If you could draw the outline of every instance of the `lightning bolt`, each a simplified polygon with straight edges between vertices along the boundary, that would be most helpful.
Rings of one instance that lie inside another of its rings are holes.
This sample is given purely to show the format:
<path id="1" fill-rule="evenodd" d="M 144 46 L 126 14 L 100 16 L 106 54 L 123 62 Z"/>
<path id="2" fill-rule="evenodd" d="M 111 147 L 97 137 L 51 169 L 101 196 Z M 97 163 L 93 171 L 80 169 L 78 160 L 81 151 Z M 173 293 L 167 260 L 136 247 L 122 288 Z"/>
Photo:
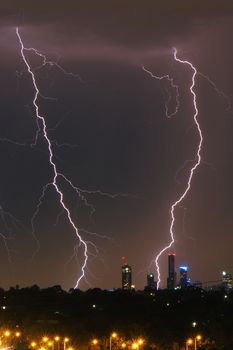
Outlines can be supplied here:
<path id="1" fill-rule="evenodd" d="M 233 114 L 232 107 L 231 99 L 230 98 L 226 93 L 219 89 L 214 81 L 208 76 L 200 72 L 197 73 L 197 74 L 207 80 L 209 83 L 213 88 L 218 95 L 223 97 L 223 99 L 225 99 L 227 103 L 226 111 L 230 113 L 231 114 Z"/>
<path id="2" fill-rule="evenodd" d="M 88 250 L 87 243 L 84 241 L 79 233 L 79 231 L 72 218 L 69 209 L 66 205 L 64 201 L 64 197 L 63 193 L 58 184 L 58 177 L 61 175 L 58 173 L 54 158 L 52 147 L 52 143 L 49 137 L 45 118 L 40 113 L 38 103 L 37 103 L 40 92 L 37 84 L 35 75 L 31 67 L 29 62 L 26 57 L 25 52 L 32 51 L 41 57 L 45 60 L 45 56 L 39 53 L 33 48 L 25 48 L 21 36 L 19 32 L 19 28 L 17 26 L 16 30 L 16 34 L 18 38 L 20 45 L 21 49 L 20 50 L 21 56 L 26 66 L 28 72 L 31 77 L 32 82 L 35 92 L 33 100 L 33 104 L 35 109 L 35 114 L 39 126 L 39 121 L 42 125 L 42 134 L 45 141 L 47 145 L 50 167 L 51 166 L 53 173 L 53 179 L 51 183 L 58 195 L 60 204 L 67 215 L 69 222 L 72 227 L 79 242 L 79 244 L 83 246 L 84 254 L 84 260 L 81 267 L 81 273 L 76 282 L 75 288 L 78 288 L 80 282 L 85 275 L 85 271 L 88 259 Z"/>
<path id="3" fill-rule="evenodd" d="M 34 252 L 33 251 L 32 260 L 33 260 L 36 254 L 39 252 L 40 248 L 40 243 L 35 233 L 35 220 L 38 214 L 44 198 L 45 197 L 45 193 L 48 187 L 54 184 L 52 183 L 47 183 L 47 184 L 43 186 L 42 193 L 40 197 L 39 198 L 38 203 L 36 207 L 36 209 L 31 218 L 31 221 L 32 235 L 36 243 L 36 248 Z"/>
<path id="4" fill-rule="evenodd" d="M 3 242 L 3 244 L 5 248 L 9 264 L 13 263 L 12 262 L 11 250 L 8 243 L 13 237 L 11 226 L 15 227 L 16 228 L 21 228 L 25 229 L 25 228 L 19 220 L 14 217 L 11 213 L 4 210 L 2 206 L 0 206 L 0 213 L 1 225 L 4 230 L 5 234 L 0 231 L 0 236 Z"/>
<path id="5" fill-rule="evenodd" d="M 24 51 L 31 52 L 33 53 L 42 59 L 42 63 L 38 66 L 33 69 L 34 73 L 39 71 L 46 66 L 50 67 L 50 69 L 54 67 L 65 75 L 79 80 L 82 83 L 86 83 L 81 77 L 79 74 L 75 74 L 64 69 L 59 63 L 59 56 L 56 61 L 48 60 L 45 54 L 34 48 L 33 47 L 27 48 L 24 47 Z M 30 144 L 31 147 L 35 147 L 37 144 L 38 139 L 40 134 L 40 126 L 37 118 L 36 122 L 37 126 L 36 134 L 34 139 Z M 57 147 L 69 147 L 73 148 L 78 146 L 77 145 L 73 145 L 66 143 L 59 144 L 56 140 L 51 140 L 50 138 L 51 143 L 55 143 Z M 38 95 L 42 98 L 48 100 L 57 101 L 57 98 L 53 97 L 45 96 L 38 90 Z M 7 139 L 0 139 L 2 141 L 7 141 L 16 145 L 21 146 L 26 146 L 29 145 L 25 142 L 26 143 L 21 143 L 17 142 Z M 17 70 L 16 74 L 19 79 L 23 74 L 25 72 L 23 71 L 18 72 Z M 49 132 L 51 129 L 46 128 Z M 52 129 L 55 131 L 56 127 Z"/>
<path id="6" fill-rule="evenodd" d="M 171 100 L 171 96 L 169 93 L 167 101 L 165 103 L 165 113 L 167 118 L 170 118 L 176 115 L 178 111 L 180 106 L 179 97 L 179 89 L 178 85 L 175 84 L 173 78 L 172 78 L 167 74 L 168 75 L 158 76 L 154 75 L 151 71 L 147 70 L 143 65 L 141 68 L 153 78 L 161 81 L 162 80 L 167 80 L 170 84 L 173 89 L 175 89 L 175 98 L 176 102 L 174 111 L 170 113 L 169 112 L 169 104 Z"/>
<path id="7" fill-rule="evenodd" d="M 36 150 L 40 150 L 37 145 L 38 138 L 42 136 L 46 142 L 48 154 L 49 162 L 53 172 L 53 180 L 44 185 L 40 196 L 37 203 L 36 208 L 31 218 L 31 232 L 36 244 L 36 248 L 32 255 L 32 260 L 40 249 L 40 242 L 36 235 L 36 231 L 35 222 L 45 197 L 46 191 L 53 186 L 58 195 L 62 210 L 58 215 L 56 222 L 57 225 L 60 216 L 65 213 L 76 235 L 78 242 L 75 247 L 71 258 L 68 263 L 74 259 L 80 266 L 77 253 L 81 245 L 84 251 L 84 261 L 81 266 L 81 274 L 76 283 L 75 288 L 77 288 L 83 277 L 88 284 L 85 275 L 86 272 L 90 272 L 87 267 L 87 262 L 90 256 L 96 258 L 99 252 L 94 243 L 82 237 L 86 235 L 91 235 L 97 238 L 106 239 L 113 242 L 112 238 L 105 235 L 94 232 L 91 232 L 77 227 L 69 209 L 65 203 L 63 193 L 58 183 L 61 179 L 67 184 L 90 211 L 90 218 L 95 212 L 95 208 L 87 196 L 103 196 L 112 199 L 123 197 L 129 197 L 138 199 L 142 199 L 141 197 L 131 194 L 119 193 L 113 194 L 101 191 L 102 190 L 85 190 L 75 186 L 68 176 L 63 173 L 59 172 L 56 163 L 57 157 L 54 153 L 54 148 L 67 147 L 78 147 L 77 145 L 73 145 L 66 143 L 59 143 L 55 140 L 51 138 L 50 133 L 56 129 L 63 120 L 59 121 L 53 128 L 48 128 L 46 124 L 46 119 L 40 113 L 38 102 L 38 97 L 56 100 L 55 98 L 46 97 L 42 95 L 37 84 L 36 73 L 46 66 L 58 68 L 62 73 L 73 78 L 77 78 L 82 82 L 84 82 L 79 75 L 68 72 L 56 62 L 48 60 L 46 56 L 33 47 L 25 47 L 18 28 L 17 26 L 16 32 L 21 48 L 21 56 L 25 64 L 26 68 L 24 71 L 30 74 L 32 82 L 35 92 L 33 100 L 33 109 L 35 110 L 36 122 L 37 127 L 35 136 L 32 143 L 28 144 L 27 142 L 21 143 L 4 138 L 5 139 L 0 139 L 3 142 L 9 142 L 18 146 L 28 146 L 32 147 Z M 27 57 L 26 53 L 32 53 L 41 58 L 42 62 L 39 66 L 32 68 Z"/>
<path id="8" fill-rule="evenodd" d="M 197 70 L 190 61 L 179 59 L 177 55 L 177 50 L 175 47 L 173 50 L 173 56 L 175 61 L 184 65 L 186 65 L 191 69 L 192 73 L 191 84 L 189 89 L 192 96 L 194 112 L 193 116 L 193 120 L 195 124 L 199 137 L 199 141 L 197 146 L 197 150 L 195 156 L 194 165 L 190 168 L 187 184 L 185 188 L 178 198 L 171 206 L 170 211 L 170 215 L 171 219 L 169 231 L 170 235 L 170 241 L 157 255 L 154 261 L 156 267 L 157 275 L 157 289 L 159 288 L 161 281 L 160 269 L 159 264 L 159 260 L 163 253 L 172 247 L 175 241 L 174 235 L 175 215 L 175 211 L 177 207 L 185 198 L 189 191 L 191 187 L 191 183 L 195 172 L 199 166 L 201 162 L 201 151 L 202 147 L 203 139 L 202 133 L 200 125 L 198 121 L 198 116 L 197 97 L 195 91 L 194 91 L 197 73 Z M 176 101 L 178 101 L 174 112 L 170 115 L 167 114 L 168 107 L 166 105 L 166 116 L 169 117 L 175 115 L 178 111 L 179 103 L 178 86 L 174 84 L 173 79 L 168 75 L 163 76 L 159 77 L 154 75 L 143 67 L 143 70 L 150 74 L 152 78 L 155 78 L 159 80 L 167 79 L 170 83 L 172 87 L 176 89 Z"/>

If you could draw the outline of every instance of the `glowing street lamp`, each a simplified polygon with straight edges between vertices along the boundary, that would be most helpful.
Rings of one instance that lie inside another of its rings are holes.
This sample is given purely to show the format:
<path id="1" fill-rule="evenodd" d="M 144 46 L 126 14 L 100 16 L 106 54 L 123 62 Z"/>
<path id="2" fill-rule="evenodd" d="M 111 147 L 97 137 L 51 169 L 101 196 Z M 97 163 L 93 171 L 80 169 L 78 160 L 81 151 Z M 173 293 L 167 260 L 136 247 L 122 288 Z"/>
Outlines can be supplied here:
<path id="1" fill-rule="evenodd" d="M 92 342 L 93 345 L 97 345 L 98 343 L 98 339 L 93 339 Z"/>
<path id="2" fill-rule="evenodd" d="M 138 341 L 138 345 L 140 346 L 144 344 L 144 340 L 141 338 L 139 338 Z"/>
<path id="3" fill-rule="evenodd" d="M 50 340 L 51 339 L 48 339 L 47 344 L 47 346 L 53 350 L 54 350 L 54 341 Z"/>
<path id="4" fill-rule="evenodd" d="M 191 338 L 189 338 L 186 342 L 186 350 L 188 350 L 189 345 L 192 345 L 194 343 L 194 350 L 197 350 L 197 346 L 198 342 L 199 341 L 203 338 L 202 337 L 201 335 L 198 335 L 194 337 L 194 342 L 193 339 Z"/>
<path id="5" fill-rule="evenodd" d="M 193 343 L 193 339 L 189 338 L 186 342 L 186 350 L 188 350 L 190 344 L 191 346 Z"/>
<path id="6" fill-rule="evenodd" d="M 197 348 L 197 341 L 199 341 L 203 338 L 202 337 L 201 335 L 197 335 L 194 340 L 194 349 L 196 350 Z"/>
<path id="7" fill-rule="evenodd" d="M 35 348 L 36 346 L 37 345 L 35 341 L 32 341 L 30 345 L 32 348 Z"/>
<path id="8" fill-rule="evenodd" d="M 53 339 L 57 342 L 57 349 L 59 350 L 60 344 L 59 345 L 60 338 L 61 337 L 57 336 Z"/>
<path id="9" fill-rule="evenodd" d="M 69 341 L 69 338 L 65 337 L 63 343 L 63 349 L 66 350 L 66 345 Z"/>
<path id="10" fill-rule="evenodd" d="M 116 339 L 118 335 L 116 334 L 118 333 L 114 332 L 110 335 L 109 343 L 110 342 L 109 350 L 113 349 L 112 348 L 112 339 Z"/>

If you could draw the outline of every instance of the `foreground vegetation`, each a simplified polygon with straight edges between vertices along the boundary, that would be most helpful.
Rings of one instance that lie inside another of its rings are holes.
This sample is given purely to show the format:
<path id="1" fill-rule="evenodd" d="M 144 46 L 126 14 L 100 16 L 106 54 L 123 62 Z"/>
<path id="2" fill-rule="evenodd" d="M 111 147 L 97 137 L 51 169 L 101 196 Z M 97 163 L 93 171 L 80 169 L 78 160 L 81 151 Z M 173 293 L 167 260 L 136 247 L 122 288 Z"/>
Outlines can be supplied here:
<path id="1" fill-rule="evenodd" d="M 146 339 L 143 348 L 159 349 L 194 349 L 193 344 L 187 345 L 187 340 L 190 336 L 193 340 L 200 333 L 202 337 L 202 341 L 195 345 L 200 349 L 216 349 L 233 350 L 233 292 L 226 294 L 224 290 L 207 292 L 198 288 L 183 290 L 137 291 L 128 292 L 120 290 L 111 291 L 92 289 L 83 292 L 79 290 L 63 291 L 59 285 L 44 290 L 36 286 L 25 288 L 11 288 L 7 291 L 0 290 L 0 324 L 2 328 L 9 327 L 22 330 L 29 345 L 32 339 L 47 335 L 53 337 L 59 334 L 72 338 L 75 348 L 82 348 L 109 349 L 109 338 L 114 329 L 119 336 L 112 344 L 112 349 L 121 347 L 124 341 L 129 348 L 129 344 L 133 344 L 133 340 L 139 338 Z M 97 339 L 99 344 L 93 344 L 91 339 Z"/>

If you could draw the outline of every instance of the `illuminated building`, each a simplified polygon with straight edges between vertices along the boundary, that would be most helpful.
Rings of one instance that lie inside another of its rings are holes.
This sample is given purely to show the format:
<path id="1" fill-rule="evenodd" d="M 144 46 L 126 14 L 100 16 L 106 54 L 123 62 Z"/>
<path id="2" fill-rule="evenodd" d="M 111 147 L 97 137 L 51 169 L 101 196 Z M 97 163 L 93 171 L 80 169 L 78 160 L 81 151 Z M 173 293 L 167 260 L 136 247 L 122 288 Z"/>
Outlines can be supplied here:
<path id="1" fill-rule="evenodd" d="M 179 284 L 181 288 L 184 288 L 188 286 L 189 284 L 188 276 L 187 275 L 188 267 L 186 266 L 181 266 L 179 267 L 180 275 L 180 282 Z"/>
<path id="2" fill-rule="evenodd" d="M 126 290 L 130 290 L 132 285 L 132 270 L 131 268 L 128 264 L 124 264 L 121 269 L 122 279 L 122 289 Z"/>
<path id="3" fill-rule="evenodd" d="M 224 287 L 227 291 L 232 290 L 232 274 L 228 272 L 224 271 L 222 273 L 222 283 Z"/>
<path id="4" fill-rule="evenodd" d="M 175 263 L 175 255 L 174 253 L 172 254 L 168 254 L 168 270 L 167 287 L 169 289 L 174 289 L 176 286 L 176 280 Z"/>
<path id="5" fill-rule="evenodd" d="M 154 280 L 154 275 L 151 273 L 147 275 L 147 287 L 150 289 L 156 289 L 156 282 Z"/>

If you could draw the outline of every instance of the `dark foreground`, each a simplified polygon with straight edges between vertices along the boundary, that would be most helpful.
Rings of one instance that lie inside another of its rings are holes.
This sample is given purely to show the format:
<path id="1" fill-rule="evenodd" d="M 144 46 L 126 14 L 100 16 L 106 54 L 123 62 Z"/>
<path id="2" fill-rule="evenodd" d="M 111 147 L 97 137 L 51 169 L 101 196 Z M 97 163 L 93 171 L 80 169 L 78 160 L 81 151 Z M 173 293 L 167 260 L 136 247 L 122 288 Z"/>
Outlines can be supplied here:
<path id="1" fill-rule="evenodd" d="M 76 290 L 65 292 L 58 285 L 47 289 L 41 289 L 35 285 L 29 288 L 11 288 L 7 291 L 0 290 L 0 321 L 2 328 L 20 329 L 24 335 L 27 343 L 43 335 L 54 337 L 58 334 L 72 338 L 75 348 L 107 349 L 116 350 L 123 346 L 132 348 L 133 340 L 141 337 L 145 342 L 137 348 L 146 349 L 183 349 L 194 350 L 195 346 L 194 342 L 189 345 L 186 340 L 190 338 L 194 340 L 197 335 L 201 335 L 201 341 L 196 340 L 196 349 L 203 349 L 233 350 L 233 292 L 227 294 L 224 290 L 215 292 L 206 292 L 201 289 L 192 289 L 172 291 L 165 290 L 141 292 L 125 292 L 121 290 L 111 291 L 105 291 L 98 289 L 93 289 L 83 292 Z M 117 339 L 109 339 L 113 331 L 117 332 Z M 67 350 L 67 346 L 62 343 L 59 350 Z M 91 343 L 94 338 L 98 339 L 98 344 Z M 55 346 L 53 343 L 52 350 L 58 350 Z"/>

